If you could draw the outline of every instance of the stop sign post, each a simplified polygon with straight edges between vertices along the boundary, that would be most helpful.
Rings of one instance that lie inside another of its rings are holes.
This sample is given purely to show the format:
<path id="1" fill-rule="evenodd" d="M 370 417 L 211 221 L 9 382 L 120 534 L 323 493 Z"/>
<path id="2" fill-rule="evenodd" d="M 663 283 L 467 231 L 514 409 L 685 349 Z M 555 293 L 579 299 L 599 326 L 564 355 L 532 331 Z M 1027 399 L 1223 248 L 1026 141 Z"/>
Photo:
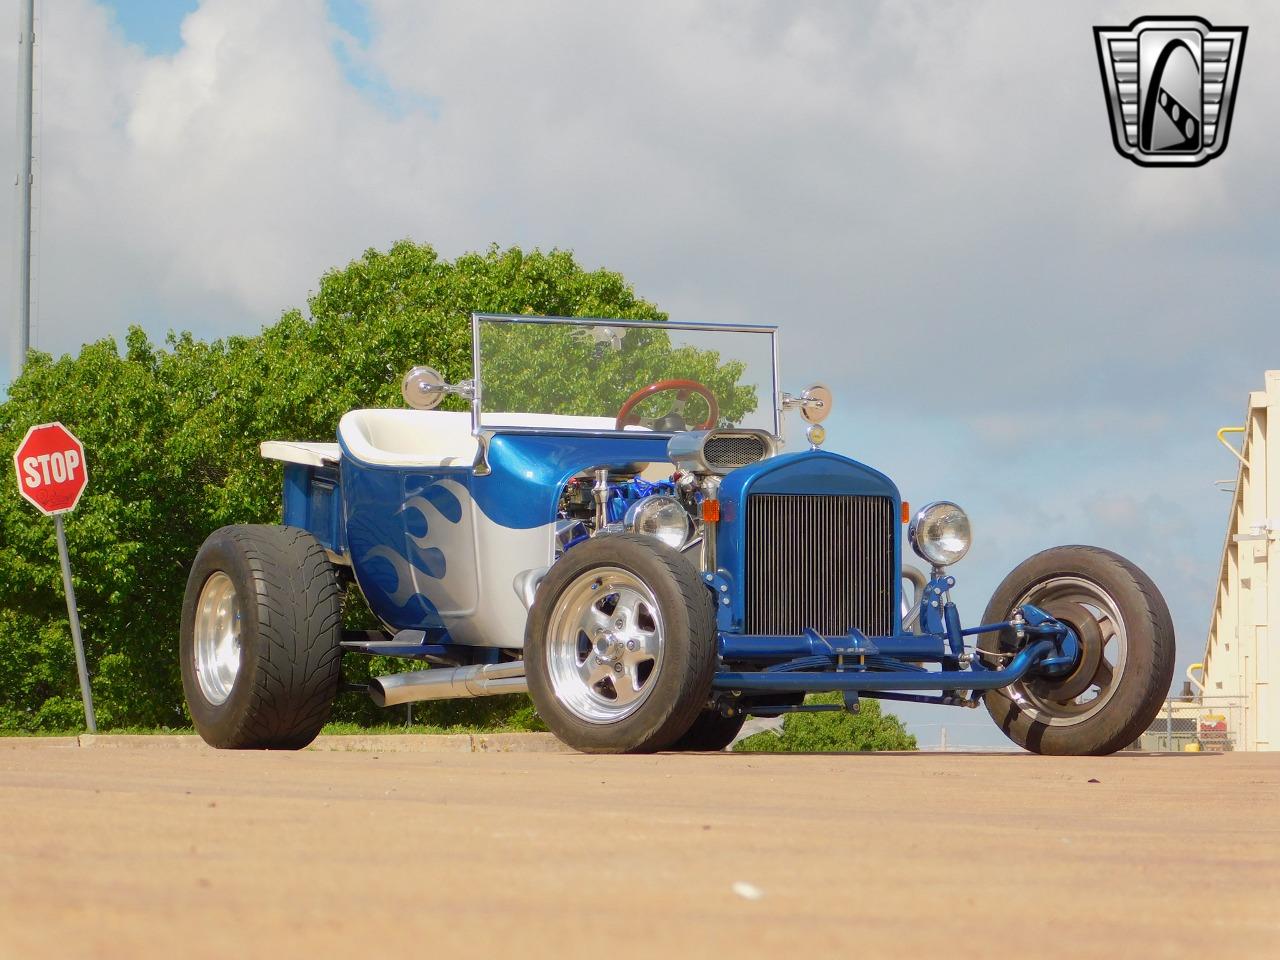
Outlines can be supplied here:
<path id="1" fill-rule="evenodd" d="M 62 516 L 75 508 L 87 485 L 87 468 L 83 444 L 59 422 L 31 427 L 13 456 L 20 494 L 45 514 L 54 518 L 61 568 L 87 726 L 90 733 L 96 732 L 96 723 Z"/>

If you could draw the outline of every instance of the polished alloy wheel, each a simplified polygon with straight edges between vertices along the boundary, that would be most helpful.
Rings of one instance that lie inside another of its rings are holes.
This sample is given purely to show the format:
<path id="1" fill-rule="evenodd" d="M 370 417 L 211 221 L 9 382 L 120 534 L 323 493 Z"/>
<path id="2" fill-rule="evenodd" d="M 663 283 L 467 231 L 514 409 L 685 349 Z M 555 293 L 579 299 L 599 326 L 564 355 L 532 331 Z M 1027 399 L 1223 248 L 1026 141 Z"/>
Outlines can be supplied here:
<path id="1" fill-rule="evenodd" d="M 241 610 L 239 600 L 231 580 L 224 572 L 216 571 L 208 578 L 203 587 L 195 610 L 193 645 L 195 673 L 201 692 L 210 704 L 216 706 L 225 702 L 233 689 L 241 664 Z"/>
<path id="2" fill-rule="evenodd" d="M 1067 675 L 1027 679 L 1012 685 L 1007 692 L 1018 707 L 1036 721 L 1053 726 L 1068 726 L 1077 724 L 1097 714 L 1115 693 L 1127 662 L 1128 636 L 1118 601 L 1097 584 L 1085 579 L 1073 577 L 1057 577 L 1035 585 L 1018 600 L 1015 609 L 1025 604 L 1033 604 L 1072 628 L 1080 644 L 1080 653 L 1076 666 Z"/>
<path id="3" fill-rule="evenodd" d="M 580 719 L 595 723 L 611 723 L 633 714 L 652 692 L 663 657 L 664 633 L 661 614 L 651 589 L 636 575 L 616 567 L 600 567 L 578 576 L 561 593 L 549 617 L 545 656 L 552 689 L 561 703 Z"/>

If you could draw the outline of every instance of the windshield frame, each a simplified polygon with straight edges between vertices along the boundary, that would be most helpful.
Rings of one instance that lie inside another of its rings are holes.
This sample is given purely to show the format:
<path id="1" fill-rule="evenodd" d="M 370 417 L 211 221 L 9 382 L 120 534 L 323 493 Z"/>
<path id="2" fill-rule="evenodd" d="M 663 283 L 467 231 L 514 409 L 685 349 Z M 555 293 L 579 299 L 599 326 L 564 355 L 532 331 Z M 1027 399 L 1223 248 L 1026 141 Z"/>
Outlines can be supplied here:
<path id="1" fill-rule="evenodd" d="M 754 324 L 727 324 L 667 321 L 654 321 L 588 317 L 566 317 L 478 312 L 471 313 L 473 379 L 470 399 L 473 434 L 500 432 L 541 433 L 575 435 L 634 437 L 673 436 L 668 432 L 644 432 L 609 430 L 583 430 L 568 428 L 555 428 L 481 425 L 483 384 L 481 373 L 481 352 L 480 323 L 485 322 L 585 326 L 605 326 L 627 328 L 658 328 L 694 332 L 732 332 L 768 335 L 770 339 L 772 390 L 772 435 L 780 438 L 782 418 L 781 392 L 779 374 L 778 326 L 774 325 Z"/>

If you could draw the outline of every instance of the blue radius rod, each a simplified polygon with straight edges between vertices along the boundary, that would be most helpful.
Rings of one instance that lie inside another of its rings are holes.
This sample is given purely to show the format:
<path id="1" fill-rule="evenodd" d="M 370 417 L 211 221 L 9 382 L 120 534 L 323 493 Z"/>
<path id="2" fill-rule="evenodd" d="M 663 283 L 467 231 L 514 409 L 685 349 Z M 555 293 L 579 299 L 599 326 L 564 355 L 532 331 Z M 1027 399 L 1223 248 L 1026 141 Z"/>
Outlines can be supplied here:
<path id="1" fill-rule="evenodd" d="M 1056 653 L 1056 645 L 1051 639 L 1036 640 L 1019 652 L 1007 666 L 1000 670 L 906 671 L 781 672 L 733 672 L 717 673 L 712 682 L 713 689 L 743 692 L 797 692 L 857 691 L 974 690 L 997 689 L 1018 681 L 1039 661 Z"/>

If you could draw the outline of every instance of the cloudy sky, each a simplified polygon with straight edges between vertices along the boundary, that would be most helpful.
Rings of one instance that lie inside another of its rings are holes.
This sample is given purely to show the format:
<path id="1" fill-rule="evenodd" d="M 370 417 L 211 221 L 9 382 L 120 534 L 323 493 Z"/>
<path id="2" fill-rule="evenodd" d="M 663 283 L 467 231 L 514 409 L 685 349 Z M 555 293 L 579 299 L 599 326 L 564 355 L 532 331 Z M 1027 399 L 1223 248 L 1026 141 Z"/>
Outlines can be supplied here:
<path id="1" fill-rule="evenodd" d="M 453 255 L 492 244 L 571 248 L 585 265 L 616 268 L 676 319 L 779 323 L 786 385 L 827 380 L 838 398 L 827 445 L 889 471 L 912 502 L 951 497 L 970 509 L 978 542 L 958 572 L 962 609 L 975 621 L 1000 577 L 1031 551 L 1066 541 L 1113 547 L 1146 567 L 1166 593 L 1179 626 L 1179 669 L 1202 653 L 1229 500 L 1212 482 L 1234 476 L 1233 460 L 1214 440 L 1216 427 L 1241 421 L 1246 395 L 1280 359 L 1275 310 L 1278 289 L 1280 9 L 1262 4 L 1198 4 L 930 2 L 427 3 L 420 0 L 46 0 L 37 4 L 37 347 L 58 353 L 139 322 L 154 334 L 185 327 L 205 336 L 252 332 L 306 299 L 323 270 L 407 236 Z M 1228 151 L 1197 170 L 1141 169 L 1113 151 L 1090 28 L 1155 13 L 1199 13 L 1216 23 L 1251 27 Z M 984 712 L 911 712 L 922 741 L 995 742 Z M 0 151 L 14 157 L 13 96 L 0 96 Z M 15 75 L 15 46 L 0 51 L 5 90 Z M 0 239 L 5 264 L 14 262 L 12 227 Z M 16 36 L 15 2 L 0 14 Z"/>

